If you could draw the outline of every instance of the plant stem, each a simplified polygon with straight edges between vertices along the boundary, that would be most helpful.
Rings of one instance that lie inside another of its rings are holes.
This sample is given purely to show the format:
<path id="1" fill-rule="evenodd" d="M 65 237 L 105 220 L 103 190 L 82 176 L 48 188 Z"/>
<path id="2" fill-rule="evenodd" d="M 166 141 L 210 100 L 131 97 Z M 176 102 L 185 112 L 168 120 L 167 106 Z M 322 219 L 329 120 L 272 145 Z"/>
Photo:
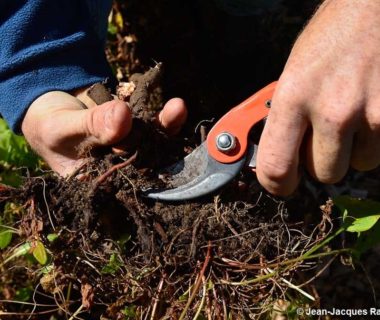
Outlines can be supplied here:
<path id="1" fill-rule="evenodd" d="M 199 290 L 200 285 L 201 285 L 204 274 L 209 263 L 211 254 L 211 244 L 210 242 L 208 243 L 207 254 L 204 263 L 199 275 L 198 279 L 194 285 L 194 289 L 189 298 L 186 305 L 181 314 L 178 320 L 182 320 L 184 319 L 189 308 L 192 302 L 197 294 Z"/>
<path id="2" fill-rule="evenodd" d="M 335 255 L 337 255 L 344 252 L 349 252 L 353 250 L 349 248 L 344 248 L 346 249 L 332 250 L 334 251 L 319 253 L 320 254 L 308 255 L 306 256 L 307 253 L 297 258 L 285 261 L 281 263 L 277 264 L 277 266 L 291 265 L 292 264 L 306 260 L 318 258 L 326 256 Z M 221 283 L 235 286 L 246 285 L 260 282 L 268 279 L 279 274 L 281 270 L 280 268 L 277 270 L 262 276 L 244 281 L 240 282 L 230 282 L 222 280 Z"/>
<path id="3" fill-rule="evenodd" d="M 197 320 L 203 308 L 205 300 L 206 294 L 206 284 L 207 284 L 205 279 L 204 276 L 202 280 L 203 282 L 203 287 L 202 298 L 198 309 L 193 319 L 193 320 Z"/>
<path id="4" fill-rule="evenodd" d="M 77 318 L 77 315 L 81 312 L 83 308 L 83 303 L 75 312 L 70 318 L 69 320 L 73 320 Z"/>
<path id="5" fill-rule="evenodd" d="M 346 230 L 346 229 L 342 227 L 339 229 L 332 235 L 323 240 L 323 241 L 312 248 L 304 254 L 303 255 L 302 257 L 306 257 L 310 255 L 318 250 L 324 246 L 340 234 Z"/>

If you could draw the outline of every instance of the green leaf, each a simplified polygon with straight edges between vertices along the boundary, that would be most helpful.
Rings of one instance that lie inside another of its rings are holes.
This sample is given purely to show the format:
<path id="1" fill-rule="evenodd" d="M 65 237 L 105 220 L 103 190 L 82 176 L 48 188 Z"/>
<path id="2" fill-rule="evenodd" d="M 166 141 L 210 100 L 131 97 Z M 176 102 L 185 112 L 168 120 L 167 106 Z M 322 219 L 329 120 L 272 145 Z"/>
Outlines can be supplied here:
<path id="1" fill-rule="evenodd" d="M 15 300 L 18 301 L 22 301 L 24 302 L 29 301 L 32 296 L 34 289 L 30 287 L 25 287 L 17 290 L 15 294 Z"/>
<path id="2" fill-rule="evenodd" d="M 126 243 L 130 241 L 131 237 L 131 235 L 127 233 L 124 234 L 123 233 L 117 241 L 117 244 L 122 248 L 124 247 Z"/>
<path id="3" fill-rule="evenodd" d="M 123 17 L 122 16 L 120 12 L 116 12 L 114 15 L 114 20 L 115 24 L 119 30 L 122 30 L 124 25 Z"/>
<path id="4" fill-rule="evenodd" d="M 30 242 L 27 242 L 14 249 L 11 255 L 4 260 L 4 261 L 0 266 L 4 265 L 10 261 L 18 257 L 27 255 L 30 249 L 31 249 L 31 245 Z"/>
<path id="5" fill-rule="evenodd" d="M 47 262 L 47 253 L 45 248 L 42 242 L 38 241 L 37 241 L 34 248 L 32 253 L 34 257 L 41 265 L 45 265 Z"/>
<path id="6" fill-rule="evenodd" d="M 108 33 L 111 35 L 116 35 L 118 30 L 117 31 L 117 26 L 111 22 L 108 25 Z"/>
<path id="7" fill-rule="evenodd" d="M 380 223 L 376 223 L 374 227 L 366 232 L 361 233 L 358 238 L 354 248 L 354 257 L 358 259 L 359 259 L 361 255 L 370 249 L 374 247 L 380 243 Z"/>
<path id="8" fill-rule="evenodd" d="M 380 215 L 371 215 L 373 216 L 364 217 L 356 219 L 352 222 L 352 224 L 348 226 L 346 230 L 349 232 L 355 232 L 359 233 L 362 232 L 367 231 L 373 227 L 376 223 L 380 217 Z"/>
<path id="9" fill-rule="evenodd" d="M 8 224 L 12 224 L 13 220 L 13 216 L 17 215 L 22 216 L 24 209 L 23 205 L 13 202 L 7 202 L 4 207 L 3 216 L 5 220 L 6 217 Z M 0 218 L 0 223 L 1 225 L 2 221 Z"/>
<path id="10" fill-rule="evenodd" d="M 43 275 L 42 274 L 44 275 L 49 273 L 54 269 L 54 265 L 52 264 L 47 264 L 49 265 L 44 265 L 46 266 L 42 267 L 39 273 L 39 275 Z"/>
<path id="11" fill-rule="evenodd" d="M 187 301 L 189 298 L 189 292 L 190 294 L 189 290 L 187 291 L 180 296 L 179 296 L 178 300 L 181 302 Z"/>
<path id="12" fill-rule="evenodd" d="M 214 287 L 214 282 L 213 284 L 212 280 L 209 280 L 207 283 L 207 291 L 212 290 Z"/>
<path id="13" fill-rule="evenodd" d="M 121 311 L 124 316 L 124 320 L 129 320 L 136 319 L 137 316 L 136 311 L 136 305 L 130 305 L 126 307 Z"/>
<path id="14" fill-rule="evenodd" d="M 59 235 L 54 233 L 50 234 L 48 234 L 47 237 L 48 241 L 52 243 L 53 242 L 59 237 Z"/>
<path id="15" fill-rule="evenodd" d="M 112 254 L 110 257 L 110 259 L 107 265 L 102 268 L 101 273 L 106 274 L 115 274 L 120 268 L 120 267 L 124 265 L 122 261 L 120 261 L 116 254 Z"/>
<path id="16" fill-rule="evenodd" d="M 5 249 L 10 243 L 12 239 L 12 231 L 9 229 L 2 227 L 0 227 L 0 249 Z"/>
<path id="17" fill-rule="evenodd" d="M 344 225 L 345 229 L 349 232 L 354 232 L 359 233 L 370 230 L 376 223 L 380 217 L 380 203 L 375 201 L 369 200 L 365 200 L 355 199 L 348 196 L 339 196 L 333 200 L 335 205 L 343 212 L 343 217 Z"/>
<path id="18" fill-rule="evenodd" d="M 0 119 L 0 163 L 12 165 L 18 167 L 26 167 L 34 169 L 39 165 L 39 159 L 34 152 L 32 152 L 27 143 L 24 137 L 14 134 L 8 127 L 6 123 L 3 119 Z"/>
<path id="19" fill-rule="evenodd" d="M 13 187 L 17 187 L 21 186 L 22 182 L 22 179 L 21 170 L 19 170 L 11 168 L 12 169 L 4 169 L 1 173 L 0 182 L 3 184 L 8 185 Z"/>
<path id="20" fill-rule="evenodd" d="M 380 243 L 380 223 L 378 222 L 380 217 L 380 203 L 375 201 L 355 199 L 348 196 L 341 196 L 333 199 L 335 205 L 339 208 L 342 213 L 342 217 L 344 222 L 343 227 L 346 231 L 350 232 L 357 233 L 358 237 L 353 249 L 353 256 L 358 259 L 361 255 L 363 253 L 369 249 Z"/>

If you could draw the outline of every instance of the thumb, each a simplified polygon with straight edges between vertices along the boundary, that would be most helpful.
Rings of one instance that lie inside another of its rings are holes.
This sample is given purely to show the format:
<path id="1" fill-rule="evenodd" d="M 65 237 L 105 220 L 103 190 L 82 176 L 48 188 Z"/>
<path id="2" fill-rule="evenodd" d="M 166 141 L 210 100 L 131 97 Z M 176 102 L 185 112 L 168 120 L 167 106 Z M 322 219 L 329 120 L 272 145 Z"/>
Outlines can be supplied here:
<path id="1" fill-rule="evenodd" d="M 86 142 L 92 145 L 99 145 L 103 146 L 115 144 L 127 136 L 131 129 L 132 125 L 132 119 L 130 110 L 124 102 L 117 100 L 113 100 L 92 108 L 82 111 L 84 116 L 82 128 L 86 138 Z"/>
<path id="2" fill-rule="evenodd" d="M 83 109 L 83 105 L 78 99 L 64 92 L 54 91 L 45 94 L 35 100 L 27 111 L 22 123 L 22 130 L 31 147 L 41 156 L 42 156 L 51 168 L 63 176 L 71 172 L 80 162 L 80 156 L 77 149 L 82 150 L 87 146 L 94 146 L 111 145 L 119 141 L 128 135 L 132 125 L 131 114 L 129 109 L 123 101 L 111 101 L 90 109 Z"/>

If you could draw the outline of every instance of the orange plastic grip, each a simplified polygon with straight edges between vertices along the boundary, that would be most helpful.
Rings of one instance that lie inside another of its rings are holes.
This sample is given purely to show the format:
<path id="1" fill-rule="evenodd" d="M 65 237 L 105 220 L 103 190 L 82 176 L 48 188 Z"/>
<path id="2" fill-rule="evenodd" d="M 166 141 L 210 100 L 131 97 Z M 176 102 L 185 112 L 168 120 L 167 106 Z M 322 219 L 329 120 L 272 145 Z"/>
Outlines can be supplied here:
<path id="1" fill-rule="evenodd" d="M 214 126 L 209 133 L 207 139 L 207 146 L 209 154 L 216 160 L 222 163 L 232 163 L 242 158 L 247 150 L 248 142 L 248 136 L 249 132 L 253 126 L 265 118 L 269 114 L 269 109 L 266 104 L 269 99 L 271 101 L 277 82 L 273 82 L 256 93 L 225 114 Z M 234 136 L 236 140 L 236 144 L 233 150 L 226 153 L 218 150 L 216 143 L 216 140 L 219 134 L 224 132 L 227 132 Z"/>

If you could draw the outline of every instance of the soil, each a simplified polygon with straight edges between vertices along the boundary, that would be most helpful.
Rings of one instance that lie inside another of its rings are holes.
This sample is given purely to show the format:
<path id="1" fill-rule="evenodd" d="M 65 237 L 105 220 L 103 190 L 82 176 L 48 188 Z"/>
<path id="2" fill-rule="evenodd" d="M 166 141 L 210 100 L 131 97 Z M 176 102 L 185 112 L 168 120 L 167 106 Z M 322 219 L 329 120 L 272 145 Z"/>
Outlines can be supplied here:
<path id="1" fill-rule="evenodd" d="M 9 201 L 18 209 L 13 214 L 20 219 L 14 225 L 22 231 L 22 237 L 35 245 L 40 240 L 49 254 L 49 268 L 41 269 L 31 255 L 16 259 L 1 269 L 1 300 L 13 300 L 28 283 L 32 289 L 32 305 L 0 304 L 0 311 L 17 312 L 17 319 L 71 319 L 194 319 L 200 309 L 206 310 L 197 319 L 277 319 L 270 313 L 274 306 L 293 299 L 303 305 L 336 307 L 350 305 L 356 295 L 345 301 L 339 297 L 329 298 L 335 293 L 334 288 L 345 288 L 342 267 L 328 267 L 317 284 L 306 281 L 318 275 L 331 258 L 297 261 L 299 257 L 328 236 L 339 221 L 328 198 L 332 191 L 305 177 L 295 195 L 288 199 L 277 199 L 266 193 L 258 183 L 253 172 L 244 170 L 237 179 L 217 194 L 194 202 L 172 204 L 152 201 L 144 197 L 142 190 L 152 187 L 165 187 L 165 182 L 159 179 L 158 170 L 182 158 L 200 144 L 215 120 L 237 103 L 279 76 L 295 37 L 315 8 L 317 1 L 283 0 L 284 6 L 263 15 L 237 17 L 220 10 L 213 1 L 180 2 L 176 1 L 132 0 L 114 3 L 114 13 L 121 13 L 124 19 L 122 28 L 109 40 L 107 56 L 120 81 L 133 82 L 134 91 L 132 97 L 119 86 L 118 95 L 130 104 L 134 117 L 134 128 L 129 138 L 120 145 L 116 154 L 109 149 L 88 151 L 88 162 L 70 177 L 65 180 L 52 174 L 26 179 L 24 185 L 17 189 L 0 186 L 0 203 L 4 208 Z M 169 138 L 155 127 L 155 115 L 166 99 L 175 96 L 182 96 L 188 104 L 190 119 L 179 136 Z M 295 284 L 306 283 L 301 288 L 318 298 L 313 303 L 288 286 L 283 279 Z M 369 177 L 350 173 L 342 185 L 370 181 Z M 102 93 L 89 94 L 99 103 L 110 100 L 109 92 L 100 86 Z M 378 183 L 367 190 L 380 190 Z M 342 242 L 339 238 L 333 246 L 340 247 Z"/>
<path id="2" fill-rule="evenodd" d="M 24 212 L 20 224 L 23 236 L 32 241 L 41 241 L 50 254 L 54 267 L 39 280 L 43 291 L 35 290 L 35 301 L 47 303 L 44 294 L 51 294 L 55 297 L 70 292 L 70 304 L 63 310 L 71 315 L 81 304 L 87 313 L 82 318 L 124 319 L 125 307 L 132 303 L 140 315 L 151 314 L 157 319 L 166 316 L 177 320 L 184 306 L 181 300 L 189 286 L 205 286 L 206 281 L 213 284 L 213 290 L 208 299 L 214 310 L 215 318 L 222 317 L 224 305 L 234 306 L 235 312 L 240 317 L 256 314 L 253 296 L 255 304 L 280 297 L 284 289 L 281 285 L 275 288 L 266 284 L 247 286 L 241 293 L 235 292 L 233 283 L 238 283 L 262 273 L 263 268 L 280 264 L 287 260 L 296 258 L 324 237 L 324 223 L 320 224 L 322 212 L 314 216 L 313 223 L 305 224 L 303 215 L 289 214 L 284 202 L 264 194 L 251 172 L 243 172 L 238 179 L 215 196 L 197 202 L 174 204 L 155 202 L 144 197 L 142 190 L 151 187 L 159 188 L 166 185 L 158 179 L 157 170 L 183 156 L 192 149 L 185 139 L 170 140 L 154 126 L 155 117 L 147 98 L 154 87 L 143 85 L 144 90 L 135 90 L 139 98 L 129 97 L 135 121 L 140 119 L 140 125 L 135 127 L 131 137 L 151 137 L 143 143 L 134 141 L 134 147 L 123 154 L 113 154 L 106 150 L 95 150 L 88 162 L 66 180 L 51 174 L 41 177 L 28 179 L 21 189 L 1 189 L 1 200 L 22 204 Z M 91 88 L 89 95 L 96 101 L 104 101 L 108 93 L 100 84 Z M 146 81 L 157 74 L 158 66 L 139 76 L 139 81 Z M 9 294 L 17 289 L 18 283 L 12 283 L 6 289 Z M 201 296 L 191 298 L 191 306 L 198 306 Z M 297 269 L 294 265 L 291 269 L 285 269 L 288 276 L 294 275 Z M 52 233 L 58 236 L 53 243 L 47 239 Z M 195 314 L 196 310 L 188 309 L 188 315 Z"/>

